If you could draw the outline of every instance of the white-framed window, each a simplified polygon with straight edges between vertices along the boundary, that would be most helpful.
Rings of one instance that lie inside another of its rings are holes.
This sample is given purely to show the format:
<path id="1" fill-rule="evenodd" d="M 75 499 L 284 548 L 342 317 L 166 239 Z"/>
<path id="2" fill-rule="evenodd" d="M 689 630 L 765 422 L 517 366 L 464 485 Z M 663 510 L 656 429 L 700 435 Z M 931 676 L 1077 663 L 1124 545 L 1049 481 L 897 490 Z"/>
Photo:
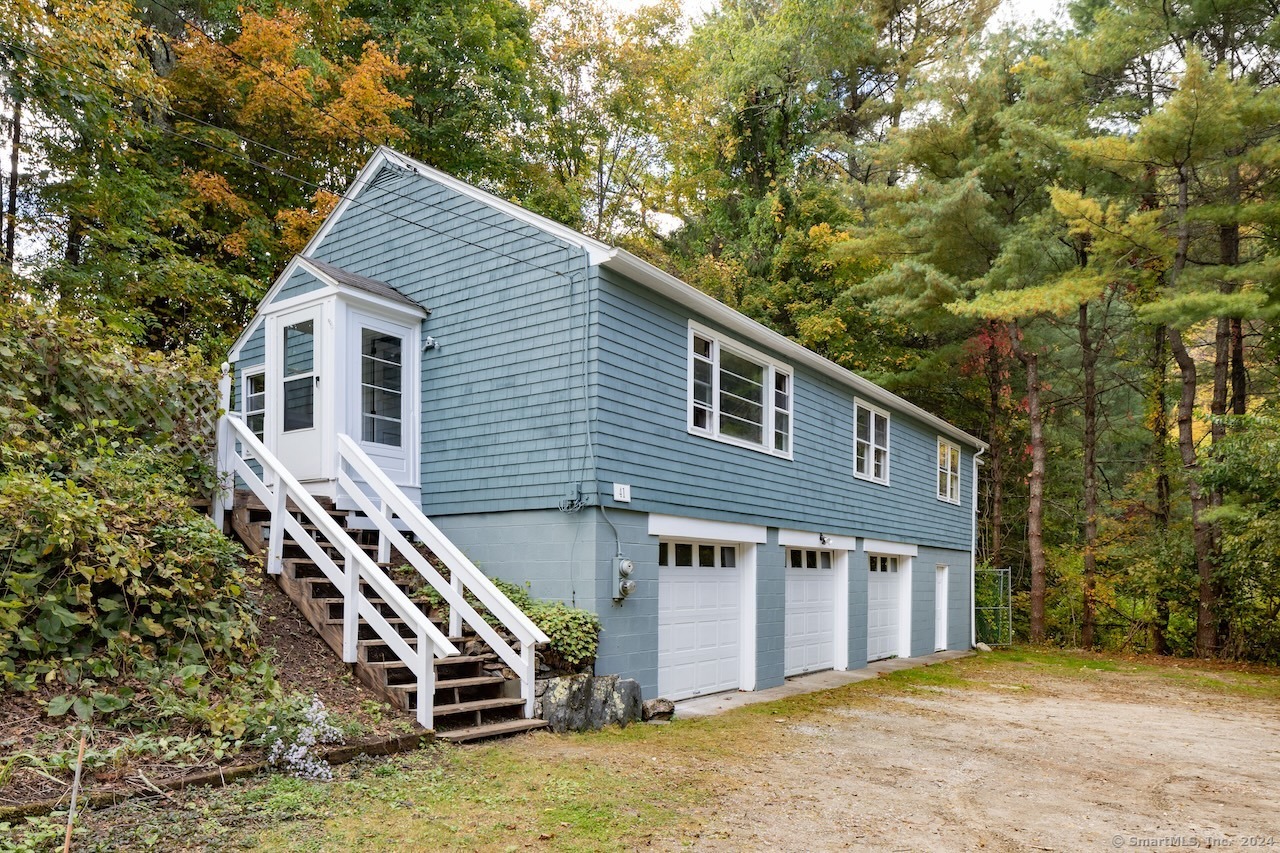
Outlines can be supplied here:
<path id="1" fill-rule="evenodd" d="M 792 457 L 793 375 L 790 367 L 691 323 L 689 333 L 689 369 L 688 428 L 691 433 L 788 458 Z"/>
<path id="2" fill-rule="evenodd" d="M 659 544 L 659 566 L 683 568 L 733 568 L 737 566 L 737 545 L 661 540 Z"/>
<path id="3" fill-rule="evenodd" d="M 938 499 L 956 504 L 960 504 L 960 474 L 961 456 L 959 447 L 939 437 L 937 442 L 938 454 L 937 495 Z"/>
<path id="4" fill-rule="evenodd" d="M 259 440 L 264 440 L 265 414 L 265 373 L 263 367 L 256 367 L 242 372 L 241 405 L 244 422 Z"/>
<path id="5" fill-rule="evenodd" d="M 825 570 L 830 570 L 833 566 L 832 551 L 798 548 L 787 548 L 787 567 L 800 569 L 801 568 Z"/>
<path id="6" fill-rule="evenodd" d="M 870 573 L 874 573 L 878 572 L 883 573 L 895 574 L 899 572 L 899 557 L 883 555 L 872 554 L 867 556 L 869 557 L 869 569 Z"/>
<path id="7" fill-rule="evenodd" d="M 363 441 L 398 448 L 402 443 L 402 418 L 403 341 L 401 337 L 375 329 L 361 328 L 361 435 Z"/>
<path id="8" fill-rule="evenodd" d="M 887 485 L 889 481 L 889 414 L 860 400 L 855 402 L 854 469 L 855 476 Z"/>

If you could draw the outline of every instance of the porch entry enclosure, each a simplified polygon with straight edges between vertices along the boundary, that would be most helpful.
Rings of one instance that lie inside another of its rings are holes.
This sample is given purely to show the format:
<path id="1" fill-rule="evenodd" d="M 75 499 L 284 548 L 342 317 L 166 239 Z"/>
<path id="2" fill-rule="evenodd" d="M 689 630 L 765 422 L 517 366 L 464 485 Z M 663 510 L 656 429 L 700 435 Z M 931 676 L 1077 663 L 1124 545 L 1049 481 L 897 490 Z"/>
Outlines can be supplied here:
<path id="1" fill-rule="evenodd" d="M 427 312 L 388 288 L 395 298 L 339 281 L 326 273 L 318 262 L 302 262 L 326 287 L 268 304 L 263 316 L 265 364 L 241 370 L 239 396 L 248 425 L 258 433 L 264 444 L 312 494 L 333 498 L 340 509 L 355 509 L 355 502 L 338 487 L 338 434 L 350 436 L 368 456 L 415 504 L 420 500 L 420 325 Z"/>

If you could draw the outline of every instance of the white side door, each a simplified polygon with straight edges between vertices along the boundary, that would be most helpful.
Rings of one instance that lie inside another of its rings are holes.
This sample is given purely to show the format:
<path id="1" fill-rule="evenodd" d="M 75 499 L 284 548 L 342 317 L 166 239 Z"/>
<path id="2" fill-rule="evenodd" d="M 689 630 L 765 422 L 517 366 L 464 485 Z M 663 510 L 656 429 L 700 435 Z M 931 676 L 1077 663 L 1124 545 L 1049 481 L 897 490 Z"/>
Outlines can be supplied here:
<path id="1" fill-rule="evenodd" d="M 270 447 L 287 469 L 299 480 L 314 480 L 324 476 L 325 446 L 324 425 L 328 390 L 323 372 L 326 340 L 322 305 L 315 305 L 280 315 L 274 319 L 268 358 L 268 408 L 266 419 L 270 424 Z"/>
<path id="2" fill-rule="evenodd" d="M 936 567 L 935 602 L 935 650 L 941 651 L 947 649 L 947 620 L 949 585 L 949 571 L 947 566 L 940 565 Z"/>
<path id="3" fill-rule="evenodd" d="M 352 390 L 348 398 L 347 430 L 370 458 L 400 487 L 418 486 L 419 419 L 417 407 L 419 398 L 418 349 L 418 328 L 353 310 L 348 323 L 348 374 Z"/>

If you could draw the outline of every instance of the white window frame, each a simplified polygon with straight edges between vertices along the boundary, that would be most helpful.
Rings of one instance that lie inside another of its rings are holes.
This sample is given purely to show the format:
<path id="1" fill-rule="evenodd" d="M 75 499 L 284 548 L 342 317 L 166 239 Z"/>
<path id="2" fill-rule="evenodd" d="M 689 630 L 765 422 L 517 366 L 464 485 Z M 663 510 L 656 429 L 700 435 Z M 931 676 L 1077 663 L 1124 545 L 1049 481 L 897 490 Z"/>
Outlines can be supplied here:
<path id="1" fill-rule="evenodd" d="M 937 440 L 938 450 L 937 477 L 937 496 L 938 500 L 957 505 L 961 503 L 960 494 L 960 473 L 962 461 L 962 455 L 958 445 L 939 436 Z M 946 464 L 943 461 L 943 454 L 945 449 Z"/>
<path id="2" fill-rule="evenodd" d="M 795 378 L 793 369 L 788 365 L 730 339 L 698 323 L 690 321 L 686 345 L 687 373 L 687 431 L 691 434 L 789 460 L 793 460 L 796 428 Z M 720 431 L 720 355 L 721 349 L 757 364 L 764 368 L 762 443 L 756 443 L 724 434 Z M 712 386 L 707 428 L 695 426 L 695 399 L 694 394 L 695 356 L 694 346 L 695 336 L 709 341 L 711 345 Z M 777 379 L 780 375 L 787 378 L 788 410 L 776 407 Z M 777 427 L 778 413 L 785 413 L 788 417 L 788 427 L 783 434 Z M 786 436 L 786 451 L 776 449 L 777 438 L 780 433 Z"/>
<path id="3" fill-rule="evenodd" d="M 891 416 L 888 411 L 868 403 L 861 399 L 855 399 L 853 426 L 853 471 L 855 478 L 884 485 L 890 485 L 891 436 Z M 870 439 L 866 444 L 869 450 L 865 458 L 867 462 L 867 471 L 858 471 L 858 448 L 861 441 L 858 434 L 858 417 L 861 410 L 869 412 Z M 883 450 L 884 457 L 883 472 L 881 477 L 874 476 L 874 455 L 876 450 Z M 884 427 L 883 446 L 877 443 L 877 432 L 875 428 L 876 415 L 883 417 L 885 422 Z"/>
<path id="4" fill-rule="evenodd" d="M 266 415 L 267 386 L 265 364 L 243 368 L 241 375 L 240 398 L 240 414 L 243 421 L 248 427 L 250 415 L 261 415 L 263 419 L 262 430 L 253 432 L 261 441 L 265 441 L 266 426 L 267 422 Z M 261 396 L 261 408 L 250 410 L 249 403 L 251 395 L 249 390 L 250 378 L 261 377 L 263 385 L 263 390 L 261 394 L 251 396 Z"/>

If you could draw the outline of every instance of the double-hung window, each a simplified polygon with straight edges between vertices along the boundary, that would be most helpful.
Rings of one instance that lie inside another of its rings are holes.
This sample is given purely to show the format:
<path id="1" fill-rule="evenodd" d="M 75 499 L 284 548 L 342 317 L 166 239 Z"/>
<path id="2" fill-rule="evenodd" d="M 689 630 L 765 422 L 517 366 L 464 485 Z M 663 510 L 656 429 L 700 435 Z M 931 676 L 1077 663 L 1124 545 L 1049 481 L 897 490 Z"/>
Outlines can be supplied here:
<path id="1" fill-rule="evenodd" d="M 789 458 L 792 452 L 793 376 L 790 368 L 697 326 L 690 325 L 688 424 L 690 432 L 726 442 Z"/>
<path id="2" fill-rule="evenodd" d="M 938 452 L 937 499 L 956 504 L 960 504 L 960 463 L 961 457 L 959 447 L 939 437 L 937 445 Z"/>
<path id="3" fill-rule="evenodd" d="M 260 368 L 250 372 L 245 372 L 242 376 L 242 413 L 246 425 L 260 441 L 264 439 L 265 406 L 265 372 Z"/>
<path id="4" fill-rule="evenodd" d="M 884 484 L 889 484 L 889 414 L 860 401 L 855 402 L 854 471 L 856 477 Z"/>

